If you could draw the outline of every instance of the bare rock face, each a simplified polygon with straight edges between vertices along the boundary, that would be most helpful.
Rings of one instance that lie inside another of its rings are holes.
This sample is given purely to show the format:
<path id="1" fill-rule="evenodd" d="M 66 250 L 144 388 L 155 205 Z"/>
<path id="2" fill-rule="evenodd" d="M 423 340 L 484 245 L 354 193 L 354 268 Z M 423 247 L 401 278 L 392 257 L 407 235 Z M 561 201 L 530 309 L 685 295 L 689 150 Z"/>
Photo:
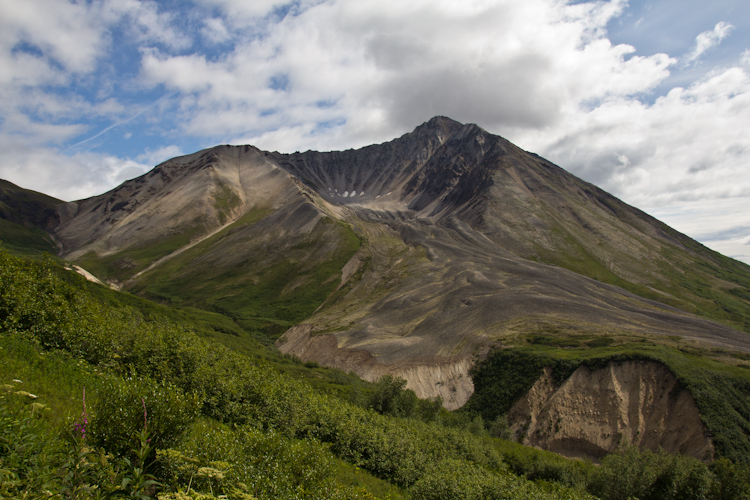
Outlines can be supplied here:
<path id="1" fill-rule="evenodd" d="M 616 364 L 611 362 L 606 368 L 591 371 L 584 366 L 579 367 L 559 388 L 554 386 L 550 370 L 546 370 L 526 395 L 507 414 L 511 430 L 526 444 L 572 457 L 599 459 L 627 443 L 653 451 L 663 448 L 667 453 L 688 455 L 707 462 L 713 458 L 714 449 L 705 429 L 694 401 L 688 390 L 678 386 L 675 377 L 661 364 L 644 361 L 630 361 Z"/>

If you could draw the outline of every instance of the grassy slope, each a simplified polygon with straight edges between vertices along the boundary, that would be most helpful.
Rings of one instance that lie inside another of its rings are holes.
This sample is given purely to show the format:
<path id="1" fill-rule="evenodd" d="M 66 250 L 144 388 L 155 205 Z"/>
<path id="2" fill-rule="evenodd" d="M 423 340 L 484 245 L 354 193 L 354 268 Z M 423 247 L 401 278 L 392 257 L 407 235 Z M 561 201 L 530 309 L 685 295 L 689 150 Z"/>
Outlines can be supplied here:
<path id="1" fill-rule="evenodd" d="M 551 222 L 552 231 L 561 243 L 562 249 L 551 250 L 534 244 L 536 260 L 564 267 L 582 275 L 623 288 L 635 294 L 670 305 L 724 324 L 733 328 L 750 333 L 750 266 L 715 252 L 664 224 L 636 211 L 613 198 L 609 206 L 616 214 L 617 220 L 605 219 L 598 213 L 583 206 L 577 209 L 579 214 L 594 227 L 618 226 L 631 241 L 631 248 L 647 254 L 648 258 L 631 256 L 608 243 L 604 235 L 595 231 L 586 232 L 566 222 L 556 210 L 545 209 L 543 217 Z M 643 238 L 631 229 L 649 226 L 664 235 L 662 241 Z M 615 261 L 609 264 L 595 253 L 598 246 L 609 246 Z M 576 200 L 568 199 L 567 206 L 576 207 Z M 637 280 L 626 276 L 638 276 Z"/>
<path id="2" fill-rule="evenodd" d="M 88 253 L 79 259 L 77 263 L 102 280 L 110 280 L 125 281 L 157 260 L 168 255 L 182 247 L 188 245 L 195 231 L 171 235 L 158 241 L 142 242 L 104 257 L 100 257 L 93 252 Z"/>
<path id="3" fill-rule="evenodd" d="M 57 246 L 51 237 L 42 228 L 46 226 L 54 216 L 54 208 L 65 202 L 40 193 L 24 189 L 4 180 L 0 180 L 0 241 L 5 248 L 17 254 L 39 254 L 44 252 L 57 253 Z"/>
<path id="4" fill-rule="evenodd" d="M 51 262 L 41 265 L 0 254 L 0 358 L 0 375 L 5 380 L 22 377 L 24 389 L 38 393 L 36 401 L 54 410 L 37 414 L 43 425 L 25 426 L 23 441 L 32 447 L 57 440 L 56 435 L 73 424 L 67 417 L 80 419 L 82 388 L 87 387 L 87 411 L 93 413 L 92 438 L 101 446 L 110 447 L 106 432 L 125 440 L 122 429 L 143 426 L 142 404 L 148 406 L 149 432 L 173 431 L 157 442 L 173 447 L 185 466 L 195 463 L 228 471 L 225 489 L 243 477 L 257 486 L 261 498 L 292 498 L 294 483 L 310 489 L 301 498 L 368 498 L 367 492 L 345 486 L 352 483 L 397 499 L 401 492 L 347 465 L 335 466 L 331 452 L 361 468 L 402 486 L 419 485 L 421 480 L 445 481 L 442 471 L 430 469 L 430 463 L 447 458 L 470 471 L 483 471 L 479 480 L 494 488 L 505 488 L 522 493 L 515 498 L 589 498 L 555 485 L 541 489 L 504 471 L 493 448 L 471 434 L 414 420 L 388 418 L 349 404 L 277 372 L 264 361 L 250 359 L 196 338 L 193 334 L 159 314 L 161 306 L 134 308 L 141 300 L 93 286 Z M 25 463 L 20 480 L 31 481 L 39 467 L 67 467 L 52 454 Z M 174 401 L 182 405 L 202 405 L 202 417 L 190 423 L 189 413 L 175 415 Z M 12 419 L 0 421 L 0 433 L 12 432 L 20 424 Z M 94 287 L 110 297 L 102 301 L 90 293 Z M 99 422 L 108 414 L 124 425 Z M 164 466 L 178 473 L 182 465 L 167 461 Z M 176 475 L 168 488 L 186 487 Z M 27 452 L 12 445 L 14 455 L 0 457 L 10 459 Z M 104 468 L 114 474 L 122 474 L 110 466 L 118 460 L 116 456 Z M 0 486 L 11 491 L 17 483 L 4 483 Z M 322 494 L 332 488 L 342 496 Z M 442 498 L 460 498 L 458 491 Z M 142 400 L 138 390 L 150 390 Z M 138 378 L 122 378 L 128 374 L 138 374 Z M 9 394 L 10 399 L 26 397 Z M 48 479 L 54 489 L 56 480 Z"/>
<path id="5" fill-rule="evenodd" d="M 0 242 L 4 248 L 18 255 L 27 255 L 47 253 L 53 254 L 57 253 L 57 246 L 48 233 L 36 227 L 28 227 L 0 218 Z"/>
<path id="6" fill-rule="evenodd" d="M 179 253 L 126 285 L 128 290 L 157 302 L 179 308 L 182 317 L 196 323 L 202 334 L 241 350 L 258 340 L 268 345 L 288 328 L 307 317 L 320 306 L 339 283 L 341 269 L 360 246 L 360 240 L 348 226 L 323 218 L 309 235 L 298 235 L 280 230 L 277 243 L 272 236 L 276 228 L 261 224 L 274 212 L 258 207 L 212 236 Z M 167 236 L 158 242 L 139 243 L 102 258 L 91 252 L 76 262 L 100 279 L 126 281 L 155 261 L 187 245 L 194 235 L 188 233 Z M 217 209 L 232 206 L 237 200 L 217 195 Z"/>
<path id="7" fill-rule="evenodd" d="M 253 231 L 253 226 L 264 214 L 252 215 L 250 219 L 246 217 L 141 277 L 130 291 L 154 300 L 195 312 L 199 309 L 221 314 L 232 319 L 241 330 L 250 333 L 265 342 L 273 341 L 289 327 L 306 318 L 321 305 L 340 282 L 341 269 L 360 246 L 360 240 L 348 227 L 325 218 L 320 221 L 308 236 L 280 242 L 280 248 L 262 247 L 260 235 Z M 232 260 L 226 261 L 224 255 L 230 255 Z"/>

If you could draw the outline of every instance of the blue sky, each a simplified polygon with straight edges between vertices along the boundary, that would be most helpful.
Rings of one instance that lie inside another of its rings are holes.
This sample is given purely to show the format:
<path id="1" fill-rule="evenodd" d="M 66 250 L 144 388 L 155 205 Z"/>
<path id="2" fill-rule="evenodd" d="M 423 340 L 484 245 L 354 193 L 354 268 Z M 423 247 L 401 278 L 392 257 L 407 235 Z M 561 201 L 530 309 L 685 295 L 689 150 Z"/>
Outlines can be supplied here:
<path id="1" fill-rule="evenodd" d="M 221 143 L 248 144 L 279 151 L 348 149 L 393 139 L 438 114 L 474 123 L 552 161 L 721 252 L 750 263 L 750 71 L 750 4 L 745 1 L 664 0 L 660 1 L 462 0 L 302 0 L 291 2 L 272 0 L 80 0 L 0 0 L 0 178 L 70 201 L 99 194 L 169 158 Z"/>

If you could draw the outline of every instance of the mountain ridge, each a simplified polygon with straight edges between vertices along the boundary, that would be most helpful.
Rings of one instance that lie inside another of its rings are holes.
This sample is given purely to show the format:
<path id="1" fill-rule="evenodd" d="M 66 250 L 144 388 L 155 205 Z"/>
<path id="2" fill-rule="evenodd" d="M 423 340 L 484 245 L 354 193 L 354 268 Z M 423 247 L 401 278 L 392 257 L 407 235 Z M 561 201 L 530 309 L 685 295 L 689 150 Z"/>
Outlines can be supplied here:
<path id="1" fill-rule="evenodd" d="M 149 172 L 101 195 L 60 206 L 61 223 L 52 231 L 63 246 L 62 254 L 100 277 L 127 290 L 167 304 L 202 308 L 227 315 L 243 328 L 302 358 L 354 371 L 371 381 L 385 374 L 404 376 L 421 397 L 441 396 L 449 408 L 461 407 L 473 390 L 468 369 L 494 347 L 523 344 L 536 334 L 578 339 L 604 337 L 616 342 L 655 338 L 670 345 L 690 344 L 728 351 L 750 352 L 750 325 L 750 268 L 709 250 L 653 218 L 557 166 L 473 125 L 438 116 L 393 141 L 354 150 L 285 154 L 261 151 L 253 146 L 219 146 L 165 161 Z"/>

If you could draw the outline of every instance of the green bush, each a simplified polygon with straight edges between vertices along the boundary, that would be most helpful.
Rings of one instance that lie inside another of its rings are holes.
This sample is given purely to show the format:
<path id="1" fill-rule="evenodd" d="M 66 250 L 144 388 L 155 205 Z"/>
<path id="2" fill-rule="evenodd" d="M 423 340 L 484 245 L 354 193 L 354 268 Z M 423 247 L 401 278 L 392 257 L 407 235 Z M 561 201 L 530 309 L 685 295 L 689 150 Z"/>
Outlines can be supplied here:
<path id="1" fill-rule="evenodd" d="M 164 448 L 172 446 L 187 427 L 197 417 L 200 407 L 198 399 L 195 395 L 186 395 L 175 387 L 167 383 L 159 383 L 147 378 L 129 378 L 124 380 L 112 377 L 104 383 L 98 398 L 93 408 L 93 416 L 87 438 L 95 445 L 117 455 L 129 455 L 131 450 L 137 446 L 135 438 L 143 428 L 147 428 L 154 447 Z"/>
<path id="2" fill-rule="evenodd" d="M 387 415 L 399 417 L 408 417 L 413 415 L 417 406 L 418 399 L 416 395 L 413 391 L 405 389 L 407 381 L 402 378 L 394 377 L 391 375 L 384 375 L 377 381 L 374 389 L 369 398 L 369 406 L 377 412 L 383 415 Z"/>
<path id="3" fill-rule="evenodd" d="M 603 500 L 627 500 L 634 497 L 643 500 L 702 500 L 711 498 L 715 478 L 706 465 L 691 457 L 670 455 L 662 451 L 656 454 L 648 451 L 640 452 L 636 446 L 630 446 L 618 453 L 612 454 L 606 457 L 592 475 L 588 490 Z"/>
<path id="4" fill-rule="evenodd" d="M 710 465 L 711 471 L 715 474 L 716 480 L 713 487 L 712 494 L 712 498 L 716 500 L 750 500 L 750 467 L 747 465 L 738 465 L 726 459 L 720 458 Z"/>
<path id="5" fill-rule="evenodd" d="M 59 441 L 55 439 L 50 440 L 45 438 L 44 407 L 24 393 L 8 386 L 0 390 L 0 498 L 14 498 L 28 488 L 43 489 L 54 477 L 54 471 L 51 467 L 55 455 L 59 449 Z"/>
<path id="6" fill-rule="evenodd" d="M 194 490 L 215 495 L 230 494 L 233 489 L 245 491 L 259 498 L 321 499 L 334 498 L 371 498 L 368 494 L 356 488 L 347 488 L 336 483 L 334 478 L 335 460 L 327 447 L 314 441 L 298 441 L 274 432 L 264 433 L 252 427 L 234 428 L 208 421 L 200 421 L 195 424 L 176 449 L 162 450 L 158 455 L 166 473 L 165 482 L 175 488 L 180 485 L 190 485 Z"/>
<path id="7" fill-rule="evenodd" d="M 589 461 L 571 460 L 550 452 L 526 447 L 514 442 L 498 440 L 496 445 L 504 461 L 515 474 L 534 481 L 539 480 L 551 481 L 575 488 L 582 489 L 586 488 L 588 477 L 594 466 Z"/>
<path id="8" fill-rule="evenodd" d="M 550 484 L 535 484 L 518 478 L 509 474 L 496 474 L 468 462 L 459 460 L 444 460 L 434 465 L 410 490 L 413 500 L 483 500 L 487 499 L 500 500 L 537 500 L 594 499 L 586 494 Z"/>
<path id="9" fill-rule="evenodd" d="M 494 495 L 508 486 L 508 482 L 482 468 L 464 461 L 454 460 L 444 460 L 433 467 L 420 479 L 415 483 L 410 492 L 414 500 L 482 500 L 488 498 L 502 498 Z"/>

